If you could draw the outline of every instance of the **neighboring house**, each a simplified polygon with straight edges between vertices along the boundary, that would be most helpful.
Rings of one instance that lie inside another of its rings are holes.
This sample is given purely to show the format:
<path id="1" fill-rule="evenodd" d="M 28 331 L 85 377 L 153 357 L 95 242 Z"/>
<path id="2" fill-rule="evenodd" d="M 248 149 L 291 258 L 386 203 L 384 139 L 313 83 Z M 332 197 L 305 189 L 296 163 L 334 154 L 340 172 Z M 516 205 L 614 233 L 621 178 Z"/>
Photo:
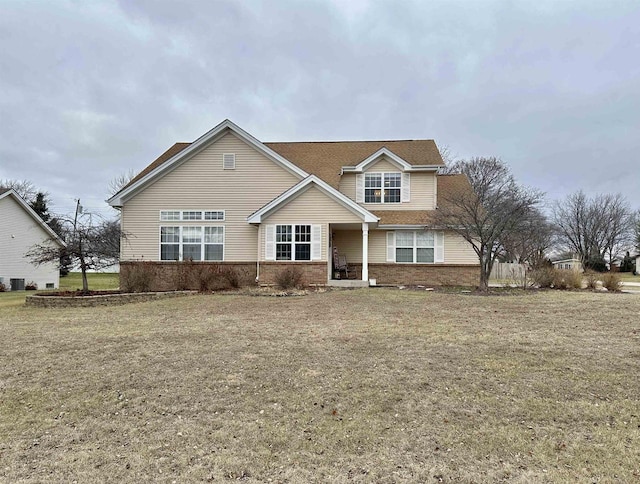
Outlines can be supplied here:
<path id="1" fill-rule="evenodd" d="M 177 143 L 147 167 L 107 202 L 120 209 L 122 229 L 128 236 L 121 249 L 121 278 L 140 261 L 155 261 L 169 288 L 176 260 L 212 261 L 247 271 L 261 284 L 272 284 L 277 273 L 288 267 L 299 267 L 307 284 L 334 284 L 333 253 L 343 254 L 366 286 L 372 278 L 379 284 L 476 284 L 479 276 L 478 259 L 470 244 L 452 232 L 440 230 L 430 224 L 432 216 L 446 194 L 471 188 L 465 175 L 437 175 L 444 163 L 433 140 L 262 143 L 227 119 L 192 143 Z"/>
<path id="2" fill-rule="evenodd" d="M 63 247 L 64 243 L 37 214 L 14 190 L 0 188 L 0 280 L 9 290 L 23 290 L 28 283 L 35 283 L 39 289 L 52 288 L 57 288 L 59 284 L 59 269 L 58 264 L 52 263 L 35 266 L 24 256 L 34 244 L 50 243 Z"/>
<path id="3" fill-rule="evenodd" d="M 564 259 L 551 262 L 556 269 L 575 270 L 583 273 L 583 268 L 582 264 L 580 260 L 576 258 L 572 258 L 568 259 Z"/>

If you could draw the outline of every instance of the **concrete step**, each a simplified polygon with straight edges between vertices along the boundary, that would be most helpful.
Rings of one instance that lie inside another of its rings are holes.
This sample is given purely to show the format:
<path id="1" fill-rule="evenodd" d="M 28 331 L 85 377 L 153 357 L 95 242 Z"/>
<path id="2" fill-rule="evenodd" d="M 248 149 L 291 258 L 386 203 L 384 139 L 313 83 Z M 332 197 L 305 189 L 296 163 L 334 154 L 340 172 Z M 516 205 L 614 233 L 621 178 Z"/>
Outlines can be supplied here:
<path id="1" fill-rule="evenodd" d="M 330 280 L 327 285 L 333 287 L 357 288 L 365 287 L 369 287 L 369 282 L 360 280 L 352 279 L 342 279 L 338 280 Z"/>

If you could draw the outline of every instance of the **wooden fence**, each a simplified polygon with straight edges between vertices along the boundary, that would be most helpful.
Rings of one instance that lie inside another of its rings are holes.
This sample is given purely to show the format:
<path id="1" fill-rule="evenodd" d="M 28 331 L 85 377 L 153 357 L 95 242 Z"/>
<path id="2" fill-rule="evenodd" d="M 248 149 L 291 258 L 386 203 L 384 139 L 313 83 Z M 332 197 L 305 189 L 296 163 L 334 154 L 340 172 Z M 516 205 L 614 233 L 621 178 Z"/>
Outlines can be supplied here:
<path id="1" fill-rule="evenodd" d="M 512 263 L 505 263 L 495 262 L 490 276 L 490 280 L 519 280 L 523 279 L 525 275 L 526 267 L 524 264 Z"/>

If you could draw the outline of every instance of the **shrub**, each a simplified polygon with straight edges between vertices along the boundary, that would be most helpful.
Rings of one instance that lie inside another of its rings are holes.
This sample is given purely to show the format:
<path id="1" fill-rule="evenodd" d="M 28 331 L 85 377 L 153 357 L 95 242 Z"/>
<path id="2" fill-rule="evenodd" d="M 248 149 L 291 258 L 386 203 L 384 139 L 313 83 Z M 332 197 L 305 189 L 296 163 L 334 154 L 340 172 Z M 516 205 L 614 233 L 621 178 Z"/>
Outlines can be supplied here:
<path id="1" fill-rule="evenodd" d="M 597 289 L 597 282 L 600 278 L 600 274 L 590 270 L 586 270 L 584 274 L 585 277 L 587 282 L 587 288 L 593 290 Z"/>
<path id="2" fill-rule="evenodd" d="M 619 292 L 622 286 L 622 282 L 619 274 L 610 272 L 603 275 L 602 279 L 603 287 L 612 292 Z"/>
<path id="3" fill-rule="evenodd" d="M 25 286 L 25 290 L 29 291 L 33 291 L 38 289 L 37 284 L 33 281 L 29 281 Z"/>
<path id="4" fill-rule="evenodd" d="M 563 290 L 570 289 L 582 289 L 582 274 L 578 271 L 567 269 L 561 270 L 554 270 L 553 285 L 554 288 Z"/>
<path id="5" fill-rule="evenodd" d="M 121 289 L 125 292 L 148 292 L 152 289 L 156 276 L 156 266 L 151 262 L 138 262 L 128 266 L 127 270 L 121 271 Z"/>
<path id="6" fill-rule="evenodd" d="M 233 268 L 227 268 L 223 270 L 223 275 L 230 287 L 236 289 L 241 287 L 242 283 L 242 277 L 240 273 L 237 269 Z"/>
<path id="7" fill-rule="evenodd" d="M 7 290 L 7 286 L 4 284 L 0 282 L 0 292 L 6 292 Z"/>
<path id="8" fill-rule="evenodd" d="M 176 290 L 187 290 L 193 287 L 192 281 L 197 275 L 194 270 L 195 269 L 193 261 L 194 260 L 189 259 L 182 261 L 176 261 L 176 269 L 175 286 Z"/>
<path id="9" fill-rule="evenodd" d="M 290 267 L 282 270 L 276 275 L 275 280 L 277 286 L 285 290 L 295 288 L 301 286 L 303 277 L 303 273 L 299 268 L 295 267 Z"/>
<path id="10" fill-rule="evenodd" d="M 197 271 L 195 273 L 195 278 L 197 285 L 197 289 L 201 292 L 206 292 L 212 290 L 216 288 L 216 283 L 221 277 L 219 266 L 203 265 L 198 267 Z"/>
<path id="11" fill-rule="evenodd" d="M 546 267 L 541 267 L 535 270 L 531 273 L 531 277 L 535 284 L 542 288 L 549 288 L 553 286 L 556 271 L 553 267 L 545 266 Z"/>

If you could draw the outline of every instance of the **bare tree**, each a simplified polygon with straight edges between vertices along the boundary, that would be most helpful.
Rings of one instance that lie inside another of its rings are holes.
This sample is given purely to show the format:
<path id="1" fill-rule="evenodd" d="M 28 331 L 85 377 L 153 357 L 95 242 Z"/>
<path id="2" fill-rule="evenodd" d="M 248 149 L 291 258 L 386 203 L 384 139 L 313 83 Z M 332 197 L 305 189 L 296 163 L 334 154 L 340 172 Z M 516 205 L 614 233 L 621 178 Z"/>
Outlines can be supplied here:
<path id="1" fill-rule="evenodd" d="M 22 198 L 30 204 L 34 202 L 39 192 L 43 194 L 44 201 L 48 203 L 48 193 L 38 190 L 32 182 L 28 180 L 6 179 L 0 179 L 0 188 L 11 188 Z"/>
<path id="2" fill-rule="evenodd" d="M 132 169 L 128 170 L 128 171 L 117 176 L 110 181 L 108 185 L 108 192 L 109 196 L 113 196 L 128 184 L 130 183 L 132 179 L 136 177 L 136 172 Z"/>
<path id="3" fill-rule="evenodd" d="M 70 258 L 72 262 L 78 264 L 82 272 L 83 292 L 89 292 L 87 276 L 87 270 L 98 270 L 118 264 L 120 241 L 125 238 L 120 230 L 119 221 L 99 219 L 94 213 L 91 217 L 79 216 L 77 211 L 75 217 L 65 216 L 57 218 L 63 238 L 68 246 L 60 249 L 48 241 L 32 246 L 26 255 L 34 265 L 60 261 L 62 255 Z"/>
<path id="4" fill-rule="evenodd" d="M 502 252 L 501 257 L 509 261 L 515 261 L 521 264 L 525 264 L 529 267 L 534 269 L 539 267 L 544 263 L 547 251 L 550 249 L 553 243 L 553 228 L 542 211 L 536 207 L 531 207 L 530 212 L 523 216 L 521 221 L 517 229 L 504 234 L 501 241 Z"/>
<path id="5" fill-rule="evenodd" d="M 575 253 L 581 260 L 586 267 L 598 268 L 603 265 L 606 258 L 611 262 L 630 245 L 632 236 L 633 222 L 633 215 L 627 202 L 622 195 L 603 194 L 590 198 L 581 190 L 569 195 L 566 199 L 556 202 L 553 207 L 553 221 L 557 234 L 558 242 L 562 247 Z"/>
<path id="6" fill-rule="evenodd" d="M 468 183 L 460 183 L 458 189 L 442 195 L 442 202 L 436 211 L 435 224 L 458 234 L 471 244 L 478 257 L 480 265 L 480 277 L 478 289 L 482 291 L 488 291 L 489 277 L 495 261 L 499 254 L 504 251 L 503 245 L 508 236 L 517 233 L 537 208 L 543 197 L 541 192 L 522 186 L 517 183 L 506 165 L 499 158 L 491 157 L 457 161 L 451 170 L 466 175 Z"/>

